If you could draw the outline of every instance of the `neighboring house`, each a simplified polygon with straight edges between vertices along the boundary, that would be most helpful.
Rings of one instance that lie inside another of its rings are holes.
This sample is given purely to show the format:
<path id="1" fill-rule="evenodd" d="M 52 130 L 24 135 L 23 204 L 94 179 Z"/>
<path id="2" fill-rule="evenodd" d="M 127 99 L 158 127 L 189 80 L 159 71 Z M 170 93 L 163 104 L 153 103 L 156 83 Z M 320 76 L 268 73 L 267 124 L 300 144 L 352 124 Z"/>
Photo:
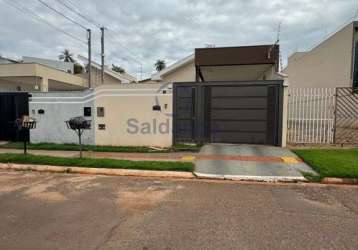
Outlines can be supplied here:
<path id="1" fill-rule="evenodd" d="M 126 84 L 127 83 L 133 83 L 137 82 L 137 79 L 133 76 L 127 73 L 119 73 L 113 70 L 107 66 L 105 66 L 104 73 L 104 85 L 120 84 L 122 83 Z M 102 85 L 101 78 L 101 65 L 93 61 L 91 63 L 92 67 L 91 69 L 92 83 L 92 87 L 96 87 Z M 85 65 L 88 63 L 88 59 L 84 56 L 78 55 L 78 57 Z"/>
<path id="2" fill-rule="evenodd" d="M 191 55 L 178 61 L 171 65 L 156 73 L 152 75 L 151 79 L 152 81 L 167 82 L 190 82 L 195 81 L 195 58 L 194 54 Z"/>
<path id="3" fill-rule="evenodd" d="M 23 56 L 22 58 L 22 62 L 25 63 L 36 63 L 40 64 L 59 70 L 69 73 L 74 74 L 74 63 L 70 62 L 65 62 L 63 61 L 46 59 L 33 57 L 29 57 Z"/>
<path id="4" fill-rule="evenodd" d="M 310 50 L 305 52 L 297 52 L 291 55 L 288 59 L 288 64 L 283 72 L 287 74 L 290 87 L 299 88 L 306 88 L 351 87 L 358 87 L 358 21 L 350 23 L 339 30 Z"/>
<path id="5" fill-rule="evenodd" d="M 234 47 L 200 48 L 195 50 L 195 54 L 189 56 L 152 75 L 151 80 L 159 82 L 170 82 L 227 81 L 265 80 L 276 79 L 280 77 L 277 74 L 278 66 L 279 46 L 274 44 L 272 45 L 244 46 Z M 215 61 L 219 65 L 212 64 Z"/>
<path id="6" fill-rule="evenodd" d="M 38 91 L 46 92 L 51 91 L 60 91 L 83 90 L 88 86 L 88 80 L 82 77 L 75 75 L 44 65 L 37 63 L 6 63 L 4 64 L 0 64 L 0 92 L 4 92 L 25 91 L 29 92 Z"/>
<path id="7" fill-rule="evenodd" d="M 54 91 L 74 91 L 83 90 L 89 87 L 88 80 L 88 75 L 86 72 L 81 74 L 74 74 L 74 63 L 31 57 L 23 57 L 23 62 L 18 62 L 4 57 L 0 57 L 0 92 L 4 92 L 25 91 L 30 92 L 39 91 L 43 92 Z M 109 85 L 136 82 L 136 78 L 126 73 L 120 74 L 106 67 L 105 66 L 104 82 L 103 84 Z M 101 66 L 93 61 L 92 63 L 92 72 L 91 87 L 94 88 L 102 84 L 101 79 Z M 80 59 L 87 62 L 87 59 L 82 57 Z"/>

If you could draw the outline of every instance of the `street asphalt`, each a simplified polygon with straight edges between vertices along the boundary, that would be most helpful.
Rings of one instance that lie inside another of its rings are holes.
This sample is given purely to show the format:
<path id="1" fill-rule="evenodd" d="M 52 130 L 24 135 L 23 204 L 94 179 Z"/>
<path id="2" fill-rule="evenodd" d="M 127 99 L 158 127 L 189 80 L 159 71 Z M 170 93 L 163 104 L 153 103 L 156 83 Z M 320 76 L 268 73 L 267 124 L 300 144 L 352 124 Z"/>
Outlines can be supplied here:
<path id="1" fill-rule="evenodd" d="M 358 249 L 358 187 L 348 186 L 330 186 L 311 184 L 251 184 L 226 181 L 180 180 L 63 174 L 55 174 L 31 172 L 0 171 L 0 249 L 164 249 Z"/>

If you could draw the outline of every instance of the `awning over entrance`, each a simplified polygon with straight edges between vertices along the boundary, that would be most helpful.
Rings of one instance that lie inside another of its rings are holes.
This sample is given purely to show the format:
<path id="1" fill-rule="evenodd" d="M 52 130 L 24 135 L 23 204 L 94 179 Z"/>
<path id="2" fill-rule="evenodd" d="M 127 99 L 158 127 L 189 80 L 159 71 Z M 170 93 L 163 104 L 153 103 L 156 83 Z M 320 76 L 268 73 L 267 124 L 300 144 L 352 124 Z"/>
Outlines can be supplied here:
<path id="1" fill-rule="evenodd" d="M 205 48 L 196 49 L 195 54 L 196 80 L 204 82 L 213 81 L 235 81 L 258 80 L 272 80 L 275 72 L 277 72 L 279 63 L 279 45 L 275 44 L 270 45 L 246 46 L 237 47 Z"/>

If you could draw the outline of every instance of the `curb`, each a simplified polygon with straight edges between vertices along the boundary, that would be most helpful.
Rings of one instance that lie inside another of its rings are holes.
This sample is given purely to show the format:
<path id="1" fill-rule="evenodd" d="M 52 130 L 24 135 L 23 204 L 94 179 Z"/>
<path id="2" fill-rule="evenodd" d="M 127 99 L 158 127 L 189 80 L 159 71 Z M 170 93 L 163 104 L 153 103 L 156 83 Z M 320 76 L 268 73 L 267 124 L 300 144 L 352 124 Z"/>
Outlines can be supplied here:
<path id="1" fill-rule="evenodd" d="M 256 182 L 269 182 L 273 183 L 277 182 L 290 183 L 304 182 L 308 182 L 307 179 L 302 176 L 257 176 L 237 175 L 224 175 L 208 174 L 204 174 L 196 172 L 194 172 L 194 174 L 197 178 L 202 179 L 207 179 L 226 180 Z"/>
<path id="2" fill-rule="evenodd" d="M 140 170 L 124 169 L 112 169 L 96 168 L 74 167 L 55 166 L 43 165 L 20 164 L 4 163 L 0 163 L 0 169 L 6 170 L 29 171 L 27 170 L 42 172 L 67 173 L 86 174 L 104 175 L 115 176 L 125 176 L 148 177 L 170 178 L 187 179 L 195 179 L 195 176 L 190 172 L 163 171 Z"/>
<path id="3" fill-rule="evenodd" d="M 321 183 L 326 184 L 341 184 L 358 185 L 358 178 L 337 178 L 325 177 L 322 181 Z"/>

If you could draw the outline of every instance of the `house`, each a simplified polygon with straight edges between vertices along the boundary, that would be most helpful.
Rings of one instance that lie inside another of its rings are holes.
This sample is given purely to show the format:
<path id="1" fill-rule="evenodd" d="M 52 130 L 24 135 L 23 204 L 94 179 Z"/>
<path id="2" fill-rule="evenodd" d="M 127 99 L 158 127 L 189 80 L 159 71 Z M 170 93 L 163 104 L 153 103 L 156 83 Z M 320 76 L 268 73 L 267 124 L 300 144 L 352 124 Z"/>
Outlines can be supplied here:
<path id="1" fill-rule="evenodd" d="M 293 88 L 313 88 L 358 87 L 358 21 L 355 21 L 348 24 L 330 36 L 308 51 L 293 53 L 288 59 L 288 64 L 283 72 L 287 74 L 289 79 L 289 86 Z"/>
<path id="2" fill-rule="evenodd" d="M 43 92 L 54 91 L 78 91 L 83 90 L 89 87 L 88 78 L 88 74 L 85 72 L 79 74 L 75 74 L 74 63 L 60 61 L 33 57 L 23 57 L 23 60 L 20 62 L 1 57 L 0 60 L 0 91 L 3 92 L 24 91 L 31 92 L 39 91 Z M 136 82 L 136 78 L 126 73 L 121 74 L 113 71 L 107 67 L 105 67 L 104 76 L 104 84 L 110 85 L 113 84 L 129 83 Z M 91 88 L 101 85 L 101 68 L 99 64 L 92 62 L 91 84 Z M 82 60 L 87 62 L 86 58 L 82 58 Z"/>
<path id="3" fill-rule="evenodd" d="M 52 67 L 34 62 L 27 63 L 8 63 L 0 64 L 0 92 L 4 92 L 25 91 L 29 92 L 40 91 L 44 92 L 53 91 L 60 91 L 83 90 L 88 86 L 88 80 L 80 76 L 65 72 Z"/>
<path id="4" fill-rule="evenodd" d="M 38 121 L 38 129 L 31 131 L 31 142 L 73 143 L 77 141 L 75 134 L 68 130 L 64 122 L 74 116 L 85 116 L 92 124 L 91 130 L 84 132 L 84 143 L 102 145 L 160 146 L 165 147 L 179 143 L 245 143 L 284 146 L 286 137 L 287 98 L 283 79 L 277 71 L 279 60 L 279 46 L 275 44 L 269 45 L 195 49 L 195 56 L 184 59 L 153 76 L 154 79 L 148 80 L 141 84 L 108 84 L 77 92 L 33 93 L 29 105 L 30 114 Z"/>
<path id="5" fill-rule="evenodd" d="M 195 58 L 194 54 L 191 55 L 178 61 L 171 65 L 156 73 L 152 75 L 151 79 L 152 81 L 163 82 L 188 82 L 195 81 L 195 64 L 194 60 Z"/>
<path id="6" fill-rule="evenodd" d="M 104 71 L 104 84 L 106 85 L 111 84 L 132 83 L 136 83 L 137 81 L 136 77 L 133 76 L 125 72 L 121 73 L 114 71 L 109 67 L 105 64 Z M 94 61 L 92 61 L 91 64 L 92 88 L 98 86 L 102 84 L 101 79 L 101 65 L 97 63 Z M 82 55 L 78 55 L 79 60 L 81 60 L 83 64 L 87 64 L 88 63 L 88 59 Z"/>

